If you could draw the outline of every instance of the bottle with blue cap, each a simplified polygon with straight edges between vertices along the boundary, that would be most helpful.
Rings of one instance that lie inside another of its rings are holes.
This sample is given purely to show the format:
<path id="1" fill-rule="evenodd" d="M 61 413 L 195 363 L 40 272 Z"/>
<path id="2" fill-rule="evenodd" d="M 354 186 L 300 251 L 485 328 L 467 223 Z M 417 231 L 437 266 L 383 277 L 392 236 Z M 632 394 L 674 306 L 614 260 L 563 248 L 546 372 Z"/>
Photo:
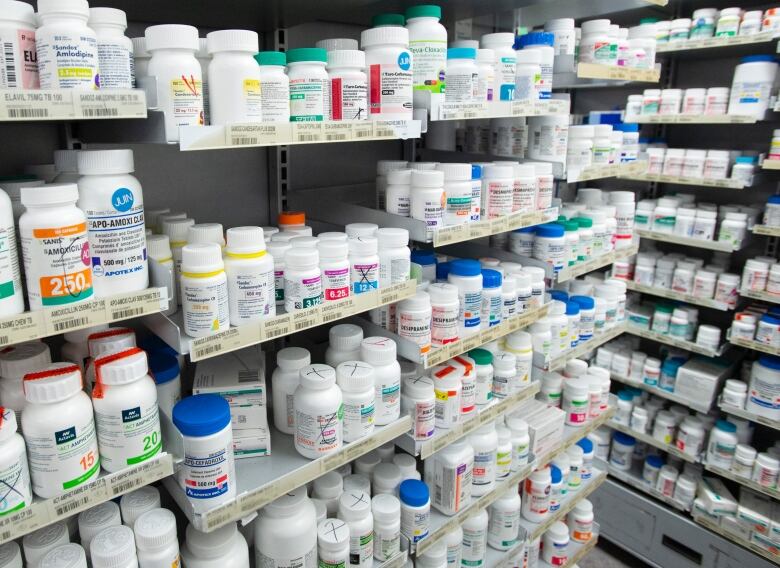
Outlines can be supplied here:
<path id="1" fill-rule="evenodd" d="M 184 459 L 177 473 L 180 486 L 191 503 L 195 513 L 202 513 L 235 498 L 236 494 L 236 483 L 230 410 L 228 402 L 220 396 L 211 394 L 189 396 L 174 405 L 172 421 L 182 435 Z"/>
<path id="2" fill-rule="evenodd" d="M 399 498 L 401 502 L 401 532 L 411 543 L 417 543 L 428 535 L 430 519 L 430 498 L 428 486 L 424 482 L 414 479 L 406 479 L 399 485 Z"/>
<path id="3" fill-rule="evenodd" d="M 481 321 L 481 328 L 484 329 L 500 324 L 502 320 L 502 276 L 500 271 L 488 269 L 482 269 L 482 276 L 483 283 L 482 296 L 482 304 L 480 317 Z"/>
<path id="4" fill-rule="evenodd" d="M 533 257 L 548 264 L 556 273 L 563 269 L 566 255 L 565 236 L 565 230 L 563 225 L 556 223 L 549 223 L 538 226 L 536 229 L 533 252 Z"/>
<path id="5" fill-rule="evenodd" d="M 539 91 L 539 99 L 551 99 L 553 78 L 553 68 L 555 55 L 554 44 L 554 34 L 549 32 L 537 32 L 527 33 L 519 38 L 519 45 L 522 50 L 535 50 L 540 52 L 540 58 L 541 78 Z"/>
<path id="6" fill-rule="evenodd" d="M 148 353 L 149 373 L 153 378 L 157 388 L 157 394 L 159 409 L 163 412 L 170 416 L 176 403 L 181 399 L 181 392 L 180 369 L 177 359 L 168 353 L 158 351 L 154 352 Z"/>
<path id="7" fill-rule="evenodd" d="M 447 278 L 449 283 L 455 285 L 458 289 L 460 307 L 458 319 L 460 337 L 464 338 L 479 331 L 481 322 L 483 279 L 482 270 L 479 261 L 468 259 L 458 259 L 450 262 L 450 270 Z"/>
<path id="8" fill-rule="evenodd" d="M 736 66 L 731 87 L 728 114 L 733 115 L 745 115 L 754 116 L 759 120 L 763 119 L 768 108 L 772 89 L 777 73 L 778 63 L 773 55 L 752 55 L 741 58 L 740 64 Z"/>
<path id="9" fill-rule="evenodd" d="M 445 93 L 445 102 L 450 103 L 471 103 L 475 101 L 478 95 L 479 77 L 478 68 L 476 64 L 476 49 L 467 47 L 447 48 L 447 68 L 446 75 L 447 87 Z"/>

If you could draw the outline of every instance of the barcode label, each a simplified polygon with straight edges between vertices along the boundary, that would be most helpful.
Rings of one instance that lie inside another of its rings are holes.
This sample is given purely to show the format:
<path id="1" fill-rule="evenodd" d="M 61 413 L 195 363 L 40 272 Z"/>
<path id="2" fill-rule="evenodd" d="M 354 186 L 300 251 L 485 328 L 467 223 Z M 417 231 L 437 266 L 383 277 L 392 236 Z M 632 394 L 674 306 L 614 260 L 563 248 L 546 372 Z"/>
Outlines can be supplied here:
<path id="1" fill-rule="evenodd" d="M 238 376 L 238 383 L 252 382 L 256 382 L 260 381 L 259 370 L 240 370 Z"/>
<path id="2" fill-rule="evenodd" d="M 86 495 L 75 499 L 74 499 L 59 506 L 55 507 L 55 512 L 59 517 L 65 516 L 74 511 L 82 507 L 87 505 L 90 501 L 90 497 Z"/>
<path id="3" fill-rule="evenodd" d="M 11 108 L 7 109 L 8 118 L 45 118 L 49 116 L 48 109 L 43 108 L 23 109 L 16 109 Z"/>
<path id="4" fill-rule="evenodd" d="M 297 140 L 299 142 L 313 142 L 318 141 L 320 137 L 319 135 L 307 134 L 299 134 Z"/>
<path id="5" fill-rule="evenodd" d="M 232 145 L 255 145 L 259 144 L 259 139 L 256 137 L 234 137 L 230 140 Z"/>
<path id="6" fill-rule="evenodd" d="M 3 45 L 6 86 L 6 88 L 17 88 L 17 75 L 15 65 L 13 42 L 4 42 Z"/>
<path id="7" fill-rule="evenodd" d="M 145 480 L 139 476 L 140 477 L 131 478 L 123 482 L 113 484 L 111 490 L 113 497 L 126 493 L 136 488 L 146 484 Z"/>
<path id="8" fill-rule="evenodd" d="M 54 330 L 58 332 L 79 327 L 86 326 L 90 323 L 89 318 L 85 317 L 76 318 L 59 322 L 54 322 L 53 325 Z"/>
<path id="9" fill-rule="evenodd" d="M 119 110 L 116 108 L 82 108 L 82 116 L 86 118 L 113 117 L 119 116 Z"/>
<path id="10" fill-rule="evenodd" d="M 195 350 L 196 357 L 200 358 L 199 359 L 207 357 L 224 349 L 221 343 L 216 343 L 205 347 L 199 348 Z"/>
<path id="11" fill-rule="evenodd" d="M 112 312 L 112 319 L 117 320 L 121 319 L 125 319 L 144 314 L 144 308 L 138 307 L 136 308 L 130 308 L 122 310 Z"/>
<path id="12" fill-rule="evenodd" d="M 232 520 L 235 520 L 237 515 L 237 505 L 236 501 L 230 501 L 221 507 L 210 511 L 206 520 L 206 532 L 209 532 L 224 525 Z"/>
<path id="13" fill-rule="evenodd" d="M 358 139 L 367 138 L 372 136 L 373 132 L 370 126 L 366 125 L 366 126 L 357 127 L 353 129 L 353 138 Z"/>

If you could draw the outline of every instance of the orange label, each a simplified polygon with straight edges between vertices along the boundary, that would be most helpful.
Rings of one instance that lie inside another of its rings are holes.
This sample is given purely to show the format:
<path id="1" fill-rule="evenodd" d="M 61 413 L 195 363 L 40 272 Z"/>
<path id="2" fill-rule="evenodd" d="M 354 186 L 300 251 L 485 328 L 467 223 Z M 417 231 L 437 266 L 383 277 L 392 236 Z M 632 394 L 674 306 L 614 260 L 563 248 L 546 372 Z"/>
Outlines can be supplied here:
<path id="1" fill-rule="evenodd" d="M 86 269 L 64 275 L 51 275 L 42 277 L 39 279 L 41 295 L 43 299 L 50 298 L 59 298 L 69 296 L 79 296 L 85 291 L 92 288 L 92 273 L 90 267 Z"/>
<path id="2" fill-rule="evenodd" d="M 33 236 L 36 238 L 53 238 L 66 237 L 86 233 L 87 229 L 86 223 L 81 224 L 61 227 L 33 229 Z"/>

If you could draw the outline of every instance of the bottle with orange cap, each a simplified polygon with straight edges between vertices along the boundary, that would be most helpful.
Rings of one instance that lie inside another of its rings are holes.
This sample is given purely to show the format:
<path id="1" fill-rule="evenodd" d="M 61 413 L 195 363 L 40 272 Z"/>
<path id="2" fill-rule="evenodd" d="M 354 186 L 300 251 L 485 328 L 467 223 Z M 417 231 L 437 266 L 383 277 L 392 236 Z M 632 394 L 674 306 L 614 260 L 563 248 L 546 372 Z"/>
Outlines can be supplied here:
<path id="1" fill-rule="evenodd" d="M 306 225 L 306 217 L 304 212 L 300 211 L 287 211 L 279 213 L 277 220 L 277 225 L 281 231 L 293 232 L 300 236 L 312 236 L 312 229 Z"/>

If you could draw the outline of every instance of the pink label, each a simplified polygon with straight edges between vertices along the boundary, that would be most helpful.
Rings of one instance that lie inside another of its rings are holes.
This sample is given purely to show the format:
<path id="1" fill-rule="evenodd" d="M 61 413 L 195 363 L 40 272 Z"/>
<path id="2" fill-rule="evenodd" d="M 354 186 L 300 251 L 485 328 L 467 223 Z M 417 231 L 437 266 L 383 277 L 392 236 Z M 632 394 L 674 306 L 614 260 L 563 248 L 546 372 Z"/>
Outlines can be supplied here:
<path id="1" fill-rule="evenodd" d="M 18 44 L 21 50 L 22 67 L 19 71 L 21 76 L 21 87 L 25 89 L 39 89 L 40 87 L 38 70 L 37 55 L 35 43 L 35 31 L 31 30 L 17 30 L 18 38 Z"/>
<path id="2" fill-rule="evenodd" d="M 573 424 L 578 424 L 585 423 L 587 419 L 587 412 L 581 411 L 577 411 L 575 412 L 571 412 L 570 411 L 568 421 Z"/>

